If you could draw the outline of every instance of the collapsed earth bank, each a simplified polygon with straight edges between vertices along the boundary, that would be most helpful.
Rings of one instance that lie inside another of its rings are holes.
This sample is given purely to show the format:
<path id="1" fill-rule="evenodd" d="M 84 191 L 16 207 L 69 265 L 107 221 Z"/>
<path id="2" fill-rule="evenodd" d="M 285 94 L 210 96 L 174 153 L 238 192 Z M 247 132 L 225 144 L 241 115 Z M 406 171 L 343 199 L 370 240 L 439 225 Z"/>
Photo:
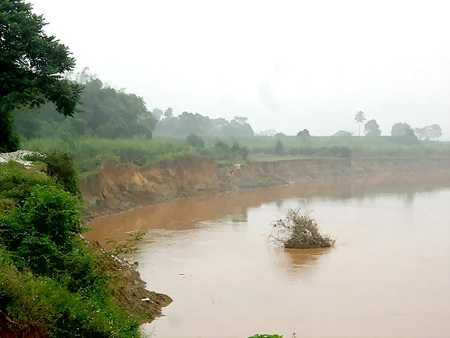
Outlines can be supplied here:
<path id="1" fill-rule="evenodd" d="M 175 199 L 243 190 L 290 184 L 296 181 L 331 178 L 357 178 L 376 175 L 394 175 L 410 173 L 450 173 L 450 157 L 414 158 L 326 159 L 301 159 L 266 162 L 253 162 L 245 164 L 219 164 L 214 158 L 188 157 L 171 160 L 165 160 L 151 165 L 139 167 L 133 164 L 124 164 L 109 162 L 104 164 L 101 172 L 86 177 L 81 180 L 81 188 L 86 206 L 86 219 L 89 220 L 99 216 L 117 213 L 140 206 L 165 202 Z"/>

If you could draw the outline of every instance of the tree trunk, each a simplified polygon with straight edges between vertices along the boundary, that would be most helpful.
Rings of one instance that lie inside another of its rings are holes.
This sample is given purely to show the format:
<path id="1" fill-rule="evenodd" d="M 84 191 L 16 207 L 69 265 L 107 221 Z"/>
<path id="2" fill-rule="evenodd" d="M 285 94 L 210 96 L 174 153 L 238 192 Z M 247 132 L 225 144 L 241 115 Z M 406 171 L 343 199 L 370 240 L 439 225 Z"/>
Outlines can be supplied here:
<path id="1" fill-rule="evenodd" d="M 18 150 L 20 146 L 20 137 L 15 128 L 12 115 L 10 113 L 0 109 L 0 152 L 12 152 Z"/>

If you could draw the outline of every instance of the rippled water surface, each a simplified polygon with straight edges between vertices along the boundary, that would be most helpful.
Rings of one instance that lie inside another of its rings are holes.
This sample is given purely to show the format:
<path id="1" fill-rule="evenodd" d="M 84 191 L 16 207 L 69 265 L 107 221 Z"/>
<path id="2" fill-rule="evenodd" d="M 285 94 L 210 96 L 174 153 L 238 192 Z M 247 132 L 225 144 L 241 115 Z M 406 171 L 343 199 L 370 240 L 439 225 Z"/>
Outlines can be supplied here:
<path id="1" fill-rule="evenodd" d="M 299 337 L 371 337 L 395 338 L 408 337 L 439 338 L 450 337 L 450 176 L 429 176 L 416 175 L 400 178 L 391 177 L 354 180 L 327 180 L 299 183 L 292 186 L 181 200 L 100 219 L 90 225 L 94 230 L 87 236 L 104 244 L 107 237 L 123 239 L 128 231 L 140 229 L 148 230 L 136 256 L 141 274 L 150 289 L 170 295 L 175 301 L 162 311 L 165 316 L 144 327 L 156 337 L 246 337 L 255 333 L 280 333 L 288 337 L 295 331 Z M 299 205 L 311 209 L 322 230 L 337 239 L 336 247 L 326 250 L 289 251 L 272 247 L 267 241 L 272 221 L 283 217 L 288 209 Z"/>

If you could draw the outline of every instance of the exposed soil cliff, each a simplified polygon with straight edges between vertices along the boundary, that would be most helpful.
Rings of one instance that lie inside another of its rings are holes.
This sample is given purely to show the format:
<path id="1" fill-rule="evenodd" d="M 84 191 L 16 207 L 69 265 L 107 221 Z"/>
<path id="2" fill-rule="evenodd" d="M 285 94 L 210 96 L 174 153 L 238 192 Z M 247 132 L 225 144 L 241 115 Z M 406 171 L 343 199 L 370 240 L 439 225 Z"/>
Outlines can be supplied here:
<path id="1" fill-rule="evenodd" d="M 103 215 L 115 213 L 143 205 L 159 203 L 178 198 L 220 193 L 245 189 L 259 188 L 286 184 L 301 180 L 340 177 L 361 177 L 367 175 L 374 175 L 431 172 L 450 172 L 450 157 L 422 158 L 405 158 L 351 159 L 303 159 L 268 162 L 255 162 L 243 165 L 237 164 L 218 164 L 216 160 L 196 157 L 171 160 L 165 160 L 153 165 L 140 167 L 130 164 L 106 163 L 100 173 L 89 176 L 81 180 L 81 187 L 87 208 L 86 215 L 88 219 Z"/>

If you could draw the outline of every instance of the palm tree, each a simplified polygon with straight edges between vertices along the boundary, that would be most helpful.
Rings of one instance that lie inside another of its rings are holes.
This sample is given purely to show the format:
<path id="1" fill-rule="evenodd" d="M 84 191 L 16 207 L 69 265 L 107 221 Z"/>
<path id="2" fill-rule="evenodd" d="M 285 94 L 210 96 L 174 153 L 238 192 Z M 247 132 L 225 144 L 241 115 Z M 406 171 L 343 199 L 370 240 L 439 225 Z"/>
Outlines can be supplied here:
<path id="1" fill-rule="evenodd" d="M 360 137 L 361 125 L 361 124 L 365 122 L 366 121 L 366 117 L 364 113 L 365 112 L 360 111 L 358 112 L 357 112 L 355 116 L 355 120 L 359 125 L 359 135 Z"/>

